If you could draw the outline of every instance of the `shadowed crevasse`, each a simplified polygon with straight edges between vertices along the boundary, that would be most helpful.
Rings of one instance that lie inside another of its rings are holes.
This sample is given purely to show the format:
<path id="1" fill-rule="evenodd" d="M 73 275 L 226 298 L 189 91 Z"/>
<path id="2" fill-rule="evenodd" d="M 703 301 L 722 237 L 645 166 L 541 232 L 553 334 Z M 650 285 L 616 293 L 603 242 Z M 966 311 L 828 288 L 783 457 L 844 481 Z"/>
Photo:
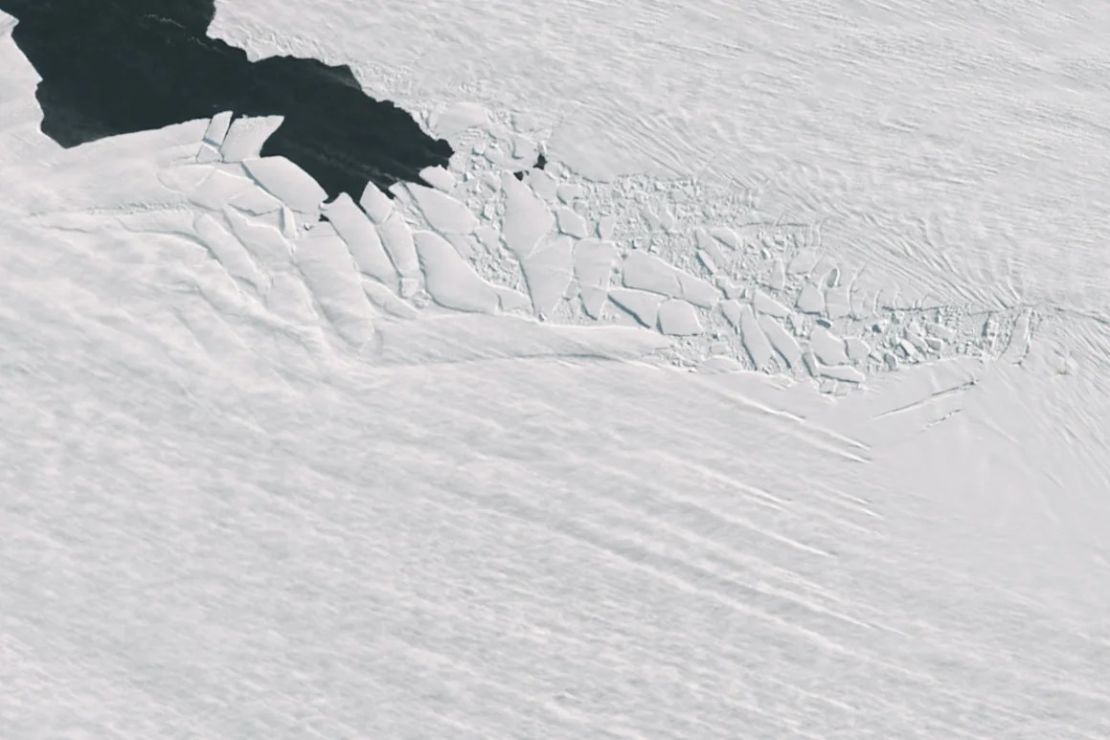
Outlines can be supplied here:
<path id="1" fill-rule="evenodd" d="M 309 59 L 274 57 L 251 63 L 244 51 L 206 35 L 215 13 L 215 0 L 0 0 L 0 9 L 19 20 L 12 36 L 42 78 L 36 94 L 44 113 L 42 132 L 66 148 L 110 136 L 154 129 L 231 110 L 237 115 L 282 115 L 285 123 L 266 141 L 262 154 L 286 156 L 313 176 L 332 198 L 345 191 L 357 200 L 368 180 L 385 190 L 397 181 L 418 181 L 421 168 L 446 164 L 453 151 L 446 141 L 427 136 L 409 114 L 388 101 L 377 101 L 364 93 L 348 66 L 331 66 Z"/>

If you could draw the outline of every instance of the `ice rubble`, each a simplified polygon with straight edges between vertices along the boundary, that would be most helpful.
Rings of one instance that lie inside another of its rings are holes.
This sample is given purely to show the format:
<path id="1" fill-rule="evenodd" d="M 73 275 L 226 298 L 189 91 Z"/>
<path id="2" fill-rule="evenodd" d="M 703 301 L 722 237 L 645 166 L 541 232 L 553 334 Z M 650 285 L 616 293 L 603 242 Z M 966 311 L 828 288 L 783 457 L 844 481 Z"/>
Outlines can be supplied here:
<path id="1" fill-rule="evenodd" d="M 528 154 L 540 148 L 527 131 L 500 131 L 487 115 L 465 105 L 439 119 L 461 139 L 450 170 L 427 170 L 425 182 L 394 186 L 392 199 L 369 183 L 357 201 L 347 193 L 326 204 L 324 191 L 288 159 L 258 156 L 261 146 L 281 119 L 235 119 L 223 112 L 207 122 L 193 160 L 163 167 L 157 177 L 209 214 L 196 221 L 197 235 L 232 276 L 268 300 L 292 307 L 300 300 L 285 271 L 292 264 L 305 279 L 304 289 L 342 340 L 361 347 L 376 331 L 375 314 L 413 319 L 430 309 L 487 314 L 527 312 L 547 323 L 592 326 L 627 323 L 682 341 L 672 346 L 680 361 L 694 363 L 726 353 L 742 367 L 777 374 L 858 386 L 872 374 L 975 350 L 976 322 L 957 309 L 934 308 L 921 322 L 903 322 L 903 299 L 891 297 L 827 259 L 793 227 L 776 230 L 763 224 L 736 226 L 708 221 L 678 204 L 681 196 L 657 180 L 650 189 L 633 182 L 608 185 L 639 191 L 631 210 L 622 211 L 622 200 L 602 200 L 604 189 L 554 161 L 517 179 L 513 157 L 491 155 L 491 151 Z M 1000 353 L 1029 334 L 1035 318 L 1013 325 L 1003 316 L 992 339 Z"/>

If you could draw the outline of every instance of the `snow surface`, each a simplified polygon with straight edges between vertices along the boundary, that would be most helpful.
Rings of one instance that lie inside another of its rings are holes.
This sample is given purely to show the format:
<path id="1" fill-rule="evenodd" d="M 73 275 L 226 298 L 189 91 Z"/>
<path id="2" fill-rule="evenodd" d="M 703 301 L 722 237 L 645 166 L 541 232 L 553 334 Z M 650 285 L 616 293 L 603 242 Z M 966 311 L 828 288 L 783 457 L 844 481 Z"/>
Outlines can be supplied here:
<path id="1" fill-rule="evenodd" d="M 791 10 L 768 3 L 631 4 L 389 3 L 373 14 L 353 0 L 294 5 L 258 0 L 220 4 L 215 30 L 258 55 L 288 48 L 355 67 L 371 92 L 407 104 L 462 153 L 450 172 L 385 195 L 372 186 L 325 205 L 315 183 L 291 163 L 256 159 L 276 120 L 217 117 L 63 150 L 38 132 L 37 78 L 0 23 L 0 423 L 0 735 L 7 737 L 652 737 L 1100 738 L 1110 735 L 1110 370 L 1102 71 L 1107 20 L 1083 5 L 877 5 L 839 0 Z M 518 180 L 543 150 L 549 165 Z"/>

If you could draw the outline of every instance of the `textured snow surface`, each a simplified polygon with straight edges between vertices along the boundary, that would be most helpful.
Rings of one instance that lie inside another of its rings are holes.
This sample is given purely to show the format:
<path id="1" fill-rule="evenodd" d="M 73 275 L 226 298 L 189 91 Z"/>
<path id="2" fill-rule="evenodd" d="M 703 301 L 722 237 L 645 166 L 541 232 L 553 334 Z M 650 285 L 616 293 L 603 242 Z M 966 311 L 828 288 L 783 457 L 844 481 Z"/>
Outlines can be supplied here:
<path id="1" fill-rule="evenodd" d="M 353 0 L 294 5 L 254 0 L 220 4 L 215 30 L 257 55 L 288 51 L 353 65 L 371 92 L 404 103 L 460 154 L 421 184 L 346 194 L 327 204 L 316 182 L 289 161 L 257 158 L 278 120 L 216 117 L 63 150 L 37 132 L 36 77 L 0 23 L 0 606 L 0 737 L 703 738 L 1100 738 L 1110 736 L 1110 321 L 1108 280 L 1104 16 L 1031 5 L 877 5 L 839 0 L 788 11 L 770 3 L 398 4 L 370 12 Z"/>

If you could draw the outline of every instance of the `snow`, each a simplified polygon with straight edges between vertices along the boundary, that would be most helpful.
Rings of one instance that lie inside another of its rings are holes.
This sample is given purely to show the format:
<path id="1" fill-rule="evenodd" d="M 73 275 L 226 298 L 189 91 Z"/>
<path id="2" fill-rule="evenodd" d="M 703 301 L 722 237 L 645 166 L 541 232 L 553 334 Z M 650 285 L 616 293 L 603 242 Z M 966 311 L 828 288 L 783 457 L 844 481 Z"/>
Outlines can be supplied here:
<path id="1" fill-rule="evenodd" d="M 254 189 L 254 185 L 248 178 L 221 170 L 211 169 L 207 177 L 194 189 L 189 194 L 190 200 L 195 204 L 207 209 L 215 209 L 239 195 Z M 178 183 L 172 183 L 175 190 Z"/>
<path id="2" fill-rule="evenodd" d="M 827 288 L 825 297 L 826 311 L 829 318 L 834 320 L 848 316 L 851 312 L 850 293 L 850 286 L 844 285 Z"/>
<path id="3" fill-rule="evenodd" d="M 533 169 L 527 174 L 526 181 L 536 194 L 549 203 L 553 202 L 557 198 L 558 183 L 552 176 L 545 171 Z"/>
<path id="4" fill-rule="evenodd" d="M 223 144 L 230 127 L 233 115 L 233 111 L 224 111 L 213 116 L 205 133 L 203 141 L 208 144 L 218 148 Z"/>
<path id="5" fill-rule="evenodd" d="M 773 263 L 771 273 L 767 285 L 772 291 L 780 292 L 784 289 L 786 278 L 784 265 L 780 258 L 776 258 Z"/>
<path id="6" fill-rule="evenodd" d="M 732 249 L 742 249 L 743 243 L 734 231 L 726 227 L 712 227 L 709 231 L 710 236 L 719 241 L 723 244 Z"/>
<path id="7" fill-rule="evenodd" d="M 456 98 L 461 87 L 487 107 L 526 108 L 561 123 L 549 147 L 552 157 L 612 173 L 611 161 L 625 170 L 694 173 L 719 182 L 733 177 L 758 186 L 758 205 L 767 215 L 805 222 L 823 218 L 824 247 L 853 260 L 875 259 L 885 269 L 899 260 L 942 294 L 1005 295 L 1017 278 L 1041 297 L 1062 289 L 1080 304 L 1106 293 L 1098 277 L 1078 275 L 1080 264 L 1107 266 L 1098 245 L 1105 213 L 1086 217 L 1081 204 L 1108 161 L 1089 122 L 1106 116 L 1104 101 L 1093 100 L 1104 20 L 1096 3 L 1061 6 L 1023 1 L 1002 18 L 993 6 L 887 4 L 862 7 L 838 0 L 813 15 L 763 0 L 752 6 L 707 1 L 688 14 L 683 7 L 630 10 L 612 0 L 542 15 L 536 7 L 497 2 L 475 9 L 391 8 L 375 19 L 375 26 L 407 29 L 385 43 L 365 44 L 358 22 L 331 35 L 326 46 L 338 58 L 353 60 L 370 89 L 415 103 Z M 301 29 L 326 26 L 329 16 L 358 17 L 356 3 L 336 0 L 295 12 L 272 0 L 257 0 L 219 11 L 213 32 L 260 53 L 310 53 L 318 47 Z M 989 279 L 1000 235 L 1019 249 L 999 280 Z M 1062 253 L 1068 261 L 1068 279 L 1050 268 Z M 410 39 L 435 37 L 433 48 L 417 46 Z M 1042 218 L 1055 207 L 1067 209 L 1056 220 Z M 733 71 L 748 70 L 740 83 Z"/>
<path id="8" fill-rule="evenodd" d="M 630 314 L 642 325 L 650 328 L 656 326 L 660 307 L 665 299 L 660 295 L 638 290 L 617 288 L 609 292 L 609 296 L 612 301 Z"/>
<path id="9" fill-rule="evenodd" d="M 498 305 L 498 296 L 493 287 L 480 278 L 468 263 L 460 257 L 452 245 L 435 232 L 417 231 L 414 238 L 421 266 L 424 273 L 426 289 L 435 302 L 445 307 L 468 312 L 492 313 Z"/>
<path id="10" fill-rule="evenodd" d="M 623 282 L 626 287 L 659 293 L 671 297 L 682 298 L 698 306 L 708 308 L 714 306 L 719 299 L 718 291 L 711 285 L 705 281 L 670 265 L 658 257 L 641 251 L 633 251 L 626 256 L 623 263 Z"/>
<path id="11" fill-rule="evenodd" d="M 678 277 L 682 297 L 697 306 L 704 308 L 712 308 L 720 299 L 720 295 L 717 289 L 703 279 L 684 272 L 679 272 Z"/>
<path id="12" fill-rule="evenodd" d="M 573 278 L 573 240 L 565 236 L 555 236 L 544 241 L 540 247 L 521 260 L 520 264 L 536 315 L 540 317 L 549 317 L 563 298 L 565 293 Z"/>
<path id="13" fill-rule="evenodd" d="M 835 365 L 847 363 L 849 358 L 847 352 L 844 338 L 835 335 L 824 327 L 818 326 L 813 329 L 810 338 L 810 344 L 817 358 L 826 365 Z"/>
<path id="14" fill-rule="evenodd" d="M 849 359 L 853 362 L 859 362 L 868 356 L 871 352 L 870 346 L 864 341 L 856 337 L 852 337 L 845 340 L 845 350 Z"/>
<path id="15" fill-rule="evenodd" d="M 197 163 L 211 119 L 62 150 L 39 133 L 34 80 L 6 31 L 0 31 L 0 248 L 5 280 L 0 296 L 0 410 L 7 433 L 0 444 L 0 709 L 5 736 L 144 737 L 1107 737 L 1110 477 L 1106 230 L 1101 82 L 1108 19 L 1094 4 L 831 4 L 806 12 L 767 2 L 665 5 L 387 4 L 370 14 L 354 0 L 301 4 L 220 2 L 215 30 L 259 53 L 297 53 L 351 63 L 370 91 L 430 115 L 429 129 L 511 151 L 514 132 L 547 149 L 553 189 L 480 162 L 440 193 L 487 217 L 464 255 L 413 197 L 392 202 L 376 189 L 323 206 L 326 222 L 285 200 L 274 212 L 237 165 L 259 155 L 267 119 L 235 119 L 222 144 L 225 162 Z M 595 240 L 561 235 L 548 198 L 566 187 Z M 703 279 L 696 249 L 709 253 L 728 298 Z"/>
<path id="16" fill-rule="evenodd" d="M 707 308 L 714 306 L 719 299 L 719 294 L 713 286 L 703 280 L 671 266 L 655 256 L 636 251 L 629 254 L 624 261 L 624 281 L 627 286 L 660 293 L 674 297 L 681 297 L 696 305 Z"/>
<path id="17" fill-rule="evenodd" d="M 167 188 L 178 193 L 187 193 L 199 187 L 213 172 L 213 168 L 202 164 L 186 164 L 158 172 L 158 181 Z"/>
<path id="18" fill-rule="evenodd" d="M 741 318 L 741 304 L 734 299 L 729 298 L 720 302 L 719 306 L 722 313 L 729 323 L 735 328 L 739 329 Z"/>
<path id="19" fill-rule="evenodd" d="M 531 309 L 531 300 L 529 296 L 513 289 L 498 285 L 495 289 L 498 295 L 499 303 L 501 310 L 507 312 L 512 312 Z"/>
<path id="20" fill-rule="evenodd" d="M 726 258 L 721 249 L 718 241 L 712 238 L 705 229 L 700 227 L 695 230 L 695 237 L 697 245 L 702 252 L 708 255 L 714 265 L 720 265 L 726 263 Z"/>
<path id="21" fill-rule="evenodd" d="M 236 237 L 256 263 L 268 269 L 280 269 L 289 264 L 293 249 L 291 242 L 276 228 L 253 220 L 233 209 L 226 209 L 224 215 Z"/>
<path id="22" fill-rule="evenodd" d="M 229 204 L 234 208 L 254 216 L 260 216 L 280 211 L 284 205 L 281 201 L 259 188 L 252 188 L 230 199 Z"/>
<path id="23" fill-rule="evenodd" d="M 477 259 L 479 253 L 482 248 L 475 235 L 471 234 L 464 234 L 447 232 L 443 234 L 446 239 L 454 248 L 461 257 L 472 262 Z"/>
<path id="24" fill-rule="evenodd" d="M 757 289 L 754 293 L 753 298 L 753 307 L 757 312 L 778 318 L 787 318 L 790 314 L 790 310 L 780 302 L 772 298 L 765 293 Z"/>
<path id="25" fill-rule="evenodd" d="M 382 225 L 392 212 L 392 203 L 388 196 L 384 193 L 372 182 L 368 182 L 360 199 L 360 206 L 375 224 Z"/>
<path id="26" fill-rule="evenodd" d="M 261 148 L 270 135 L 280 127 L 283 122 L 283 118 L 279 116 L 267 117 L 239 117 L 232 121 L 228 130 L 219 147 L 222 159 L 226 162 L 241 162 L 247 159 L 257 158 L 261 156 Z"/>
<path id="27" fill-rule="evenodd" d="M 196 156 L 196 162 L 203 164 L 209 164 L 220 161 L 221 157 L 219 149 L 207 143 L 202 142 Z"/>
<path id="28" fill-rule="evenodd" d="M 321 225 L 316 227 L 313 232 L 298 241 L 295 256 L 297 266 L 305 278 L 305 283 L 328 320 L 342 338 L 358 348 L 374 337 L 374 313 L 365 296 L 361 282 L 353 267 L 351 255 L 345 243 L 334 231 Z"/>
<path id="29" fill-rule="evenodd" d="M 407 188 L 430 226 L 438 232 L 452 234 L 464 234 L 473 232 L 479 224 L 478 220 L 463 203 L 440 191 L 410 183 Z"/>
<path id="30" fill-rule="evenodd" d="M 625 286 L 630 288 L 658 293 L 668 296 L 679 296 L 681 292 L 678 276 L 678 271 L 659 258 L 641 251 L 632 251 L 624 258 L 622 269 L 622 279 Z"/>
<path id="31" fill-rule="evenodd" d="M 384 247 L 389 257 L 402 279 L 415 277 L 419 272 L 418 260 L 411 229 L 399 212 L 393 211 L 377 229 Z"/>
<path id="32" fill-rule="evenodd" d="M 557 186 L 556 190 L 556 194 L 559 200 L 566 204 L 570 204 L 582 195 L 582 186 L 572 183 L 566 183 Z"/>
<path id="33" fill-rule="evenodd" d="M 806 283 L 799 294 L 796 305 L 799 310 L 805 313 L 818 314 L 825 312 L 825 297 L 821 290 L 813 283 Z"/>
<path id="34" fill-rule="evenodd" d="M 386 315 L 400 319 L 411 320 L 419 317 L 419 311 L 409 303 L 401 299 L 391 290 L 383 284 L 374 280 L 363 278 L 362 283 L 363 290 L 373 306 L 379 309 Z"/>
<path id="35" fill-rule="evenodd" d="M 442 191 L 449 192 L 455 187 L 456 183 L 455 176 L 448 170 L 442 167 L 437 166 L 435 167 L 427 167 L 420 171 L 420 178 L 434 187 Z"/>
<path id="36" fill-rule="evenodd" d="M 835 380 L 857 384 L 862 383 L 867 377 L 857 369 L 849 366 L 822 366 L 820 369 L 820 374 L 825 377 Z"/>
<path id="37" fill-rule="evenodd" d="M 612 271 L 618 257 L 616 244 L 592 238 L 577 241 L 573 246 L 574 276 L 578 284 L 585 312 L 592 318 L 598 318 L 608 293 Z"/>
<path id="38" fill-rule="evenodd" d="M 267 279 L 260 271 L 243 245 L 208 214 L 201 214 L 196 217 L 195 230 L 197 235 L 209 249 L 216 260 L 234 277 L 248 282 L 257 290 L 265 290 Z"/>
<path id="39" fill-rule="evenodd" d="M 611 215 L 605 215 L 600 218 L 597 225 L 597 235 L 604 240 L 612 240 L 614 235 L 615 223 L 615 218 Z"/>
<path id="40" fill-rule="evenodd" d="M 787 274 L 794 275 L 803 275 L 809 273 L 816 267 L 819 257 L 816 251 L 812 250 L 802 250 L 784 267 Z"/>
<path id="41" fill-rule="evenodd" d="M 556 210 L 556 217 L 559 230 L 563 233 L 578 239 L 584 239 L 587 235 L 587 228 L 585 220 L 582 216 L 571 209 L 566 207 L 561 207 Z"/>
<path id="42" fill-rule="evenodd" d="M 699 249 L 696 254 L 698 261 L 709 273 L 714 274 L 718 272 L 717 264 L 707 250 Z"/>
<path id="43" fill-rule="evenodd" d="M 783 326 L 779 321 L 772 317 L 765 315 L 760 315 L 757 320 L 760 328 L 768 339 L 775 350 L 786 362 L 789 367 L 798 368 L 801 364 L 801 351 L 797 340 Z"/>
<path id="44" fill-rule="evenodd" d="M 739 326 L 744 347 L 756 368 L 763 368 L 767 366 L 773 356 L 773 352 L 771 344 L 761 327 L 751 307 L 743 304 L 739 310 Z"/>
<path id="45" fill-rule="evenodd" d="M 554 226 L 555 218 L 550 208 L 529 186 L 517 180 L 507 172 L 501 176 L 501 186 L 506 195 L 505 214 L 502 226 L 502 233 L 509 250 L 520 259 L 527 257 L 535 248 L 537 244 Z"/>
<path id="46" fill-rule="evenodd" d="M 250 176 L 257 180 L 260 185 L 294 211 L 304 213 L 315 213 L 321 204 L 327 197 L 327 192 L 310 176 L 285 157 L 276 156 L 256 159 L 248 158 L 243 160 L 243 165 Z"/>
<path id="47" fill-rule="evenodd" d="M 686 336 L 700 334 L 703 330 L 697 313 L 693 306 L 685 301 L 677 299 L 670 299 L 665 301 L 659 306 L 657 318 L 659 330 L 665 335 L 676 336 Z"/>
<path id="48" fill-rule="evenodd" d="M 438 136 L 445 137 L 460 133 L 468 129 L 482 127 L 489 123 L 489 112 L 479 104 L 471 101 L 462 101 L 445 107 L 434 114 L 431 120 L 431 128 Z"/>

